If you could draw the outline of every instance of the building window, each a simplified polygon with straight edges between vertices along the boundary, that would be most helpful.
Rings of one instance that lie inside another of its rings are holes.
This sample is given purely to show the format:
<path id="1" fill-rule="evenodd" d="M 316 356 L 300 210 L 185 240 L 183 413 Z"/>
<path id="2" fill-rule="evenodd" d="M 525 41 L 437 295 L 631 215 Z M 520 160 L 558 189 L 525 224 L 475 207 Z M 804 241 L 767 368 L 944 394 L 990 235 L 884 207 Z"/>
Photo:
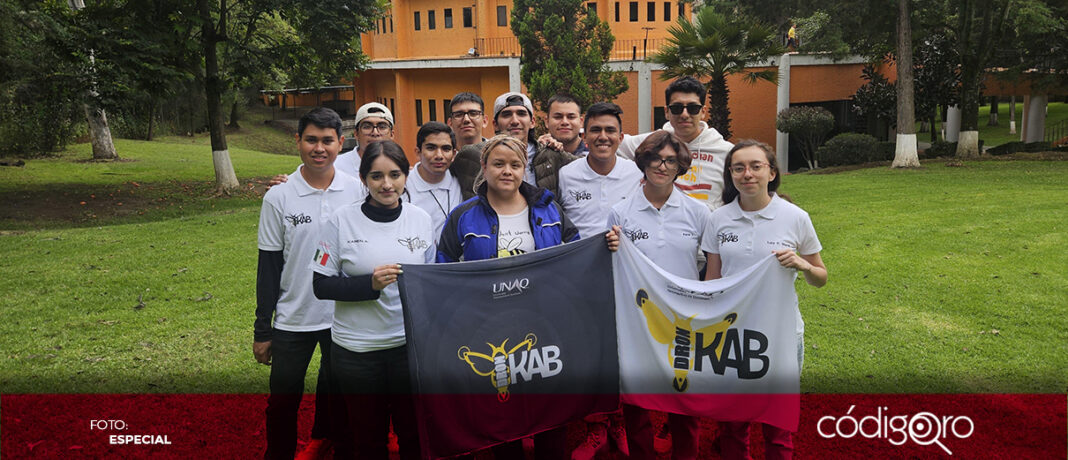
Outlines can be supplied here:
<path id="1" fill-rule="evenodd" d="M 389 18 L 389 29 L 390 33 L 393 33 L 394 29 L 393 31 L 394 26 L 393 25 L 393 20 L 391 15 Z"/>
<path id="2" fill-rule="evenodd" d="M 620 10 L 620 2 L 615 2 L 614 7 L 614 16 L 615 22 L 619 22 L 621 21 Z"/>
<path id="3" fill-rule="evenodd" d="M 451 108 L 451 100 L 447 99 L 442 100 L 443 112 L 443 119 L 447 121 L 451 116 L 452 113 Z"/>
<path id="4" fill-rule="evenodd" d="M 437 116 L 436 109 L 437 105 L 435 100 L 429 98 L 427 101 L 429 109 L 429 117 L 430 121 L 438 121 Z"/>
<path id="5" fill-rule="evenodd" d="M 422 100 L 416 98 L 415 102 L 416 118 L 417 126 L 421 126 L 423 123 Z"/>
<path id="6" fill-rule="evenodd" d="M 588 14 L 594 17 L 597 17 L 597 6 L 595 2 L 588 2 L 587 5 L 587 10 Z"/>
<path id="7" fill-rule="evenodd" d="M 681 2 L 678 2 L 678 17 L 684 17 L 685 15 L 685 3 Z"/>
<path id="8" fill-rule="evenodd" d="M 463 18 L 463 27 L 468 28 L 473 27 L 473 13 L 472 8 L 468 7 L 464 7 L 462 12 Z"/>
<path id="9" fill-rule="evenodd" d="M 390 98 L 389 101 L 390 111 L 395 114 L 396 112 L 394 98 Z"/>
<path id="10" fill-rule="evenodd" d="M 665 110 L 663 106 L 654 107 L 654 117 L 653 126 L 663 126 L 667 121 Z"/>
<path id="11" fill-rule="evenodd" d="M 671 4 L 670 2 L 664 2 L 663 6 L 664 20 L 665 21 L 671 21 L 671 15 L 672 11 Z"/>
<path id="12" fill-rule="evenodd" d="M 415 31 L 421 30 L 420 19 L 420 12 L 415 10 L 414 15 L 414 30 L 417 30 Z"/>
<path id="13" fill-rule="evenodd" d="M 629 18 L 630 22 L 638 22 L 638 2 L 629 2 Z"/>
<path id="14" fill-rule="evenodd" d="M 444 28 L 453 28 L 453 14 L 451 8 L 446 8 L 443 13 L 444 17 Z"/>
<path id="15" fill-rule="evenodd" d="M 656 6 L 655 2 L 647 2 L 647 21 L 651 22 L 655 21 Z"/>
<path id="16" fill-rule="evenodd" d="M 497 6 L 497 25 L 503 27 L 508 26 L 507 17 L 507 7 L 502 5 L 503 6 Z"/>
<path id="17" fill-rule="evenodd" d="M 435 10 L 428 10 L 427 16 L 428 22 L 428 29 L 432 30 L 436 28 L 436 19 Z"/>

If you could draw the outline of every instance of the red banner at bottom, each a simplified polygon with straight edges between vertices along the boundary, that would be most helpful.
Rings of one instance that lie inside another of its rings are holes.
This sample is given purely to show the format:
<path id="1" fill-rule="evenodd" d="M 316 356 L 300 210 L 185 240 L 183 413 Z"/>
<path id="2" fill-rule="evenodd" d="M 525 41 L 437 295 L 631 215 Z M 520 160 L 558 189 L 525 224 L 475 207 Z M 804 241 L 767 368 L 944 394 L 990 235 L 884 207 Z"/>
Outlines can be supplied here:
<path id="1" fill-rule="evenodd" d="M 1068 400 L 1064 394 L 826 394 L 802 395 L 799 429 L 793 436 L 795 458 L 907 457 L 912 458 L 1065 458 L 1068 453 Z M 12 394 L 0 396 L 0 455 L 4 458 L 42 458 L 99 457 L 150 458 L 195 457 L 262 458 L 264 453 L 266 395 L 188 395 Z M 701 458 L 720 458 L 715 440 L 719 428 L 715 420 L 702 420 Z M 311 427 L 314 395 L 306 397 L 299 414 L 300 439 L 306 440 Z M 751 428 L 751 453 L 757 458 L 763 457 L 763 430 L 755 426 Z M 573 448 L 582 442 L 586 433 L 583 422 L 569 426 L 569 443 Z M 660 458 L 670 458 L 670 453 L 662 453 Z M 653 417 L 657 423 L 665 417 Z"/>

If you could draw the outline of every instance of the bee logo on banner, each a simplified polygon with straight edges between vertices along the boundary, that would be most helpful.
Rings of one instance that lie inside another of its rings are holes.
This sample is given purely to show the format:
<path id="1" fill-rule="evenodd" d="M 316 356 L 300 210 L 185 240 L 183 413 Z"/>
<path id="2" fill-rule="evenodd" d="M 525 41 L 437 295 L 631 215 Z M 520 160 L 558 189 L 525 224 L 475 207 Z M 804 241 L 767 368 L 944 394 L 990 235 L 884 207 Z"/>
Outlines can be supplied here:
<path id="1" fill-rule="evenodd" d="M 509 385 L 532 380 L 535 375 L 545 379 L 561 373 L 564 364 L 560 357 L 560 350 L 558 346 L 551 345 L 539 348 L 534 348 L 537 342 L 536 334 L 528 333 L 523 341 L 508 349 L 507 344 L 510 339 L 506 339 L 499 345 L 488 343 L 490 354 L 474 352 L 467 346 L 460 347 L 457 353 L 458 358 L 467 363 L 476 374 L 485 377 L 490 377 L 491 384 L 498 390 L 498 401 L 503 403 L 509 400 Z"/>

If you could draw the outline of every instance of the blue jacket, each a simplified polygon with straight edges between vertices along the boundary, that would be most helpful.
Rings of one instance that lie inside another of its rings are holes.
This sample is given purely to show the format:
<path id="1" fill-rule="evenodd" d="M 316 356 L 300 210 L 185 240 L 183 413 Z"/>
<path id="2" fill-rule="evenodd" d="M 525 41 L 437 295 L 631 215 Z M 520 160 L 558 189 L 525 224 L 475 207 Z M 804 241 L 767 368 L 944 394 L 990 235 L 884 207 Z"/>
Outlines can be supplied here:
<path id="1" fill-rule="evenodd" d="M 465 201 L 452 210 L 449 215 L 439 240 L 437 256 L 437 263 L 456 262 L 462 260 L 469 261 L 496 258 L 498 251 L 498 237 L 499 221 L 497 213 L 491 207 L 486 197 L 486 184 L 482 183 L 476 196 Z M 528 203 L 530 223 L 536 250 L 579 239 L 578 230 L 566 217 L 558 205 L 554 202 L 552 192 L 521 182 L 519 191 Z"/>

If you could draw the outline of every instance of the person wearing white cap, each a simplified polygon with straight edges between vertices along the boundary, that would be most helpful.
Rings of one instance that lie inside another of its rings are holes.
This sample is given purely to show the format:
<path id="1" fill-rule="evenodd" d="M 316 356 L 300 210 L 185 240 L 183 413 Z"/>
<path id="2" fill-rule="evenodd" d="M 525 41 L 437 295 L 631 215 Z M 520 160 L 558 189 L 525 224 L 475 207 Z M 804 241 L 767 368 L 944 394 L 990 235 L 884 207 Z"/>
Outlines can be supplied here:
<path id="1" fill-rule="evenodd" d="M 354 177 L 359 177 L 360 157 L 359 151 L 365 149 L 367 145 L 373 142 L 393 139 L 394 118 L 391 112 L 385 105 L 375 102 L 371 102 L 360 106 L 355 117 L 357 146 L 354 150 L 342 153 L 335 163 L 335 167 Z"/>
<path id="2" fill-rule="evenodd" d="M 528 184 L 548 189 L 553 195 L 554 199 L 559 200 L 558 173 L 560 168 L 574 160 L 575 156 L 561 150 L 557 150 L 537 143 L 533 132 L 534 114 L 532 103 L 527 96 L 517 92 L 507 92 L 497 97 L 494 103 L 493 121 L 496 132 L 500 134 L 507 134 L 526 143 L 528 163 L 523 179 Z M 466 147 L 458 153 L 452 170 L 461 184 L 461 189 L 466 199 L 474 196 L 479 171 L 475 166 L 480 164 L 482 144 Z"/>

